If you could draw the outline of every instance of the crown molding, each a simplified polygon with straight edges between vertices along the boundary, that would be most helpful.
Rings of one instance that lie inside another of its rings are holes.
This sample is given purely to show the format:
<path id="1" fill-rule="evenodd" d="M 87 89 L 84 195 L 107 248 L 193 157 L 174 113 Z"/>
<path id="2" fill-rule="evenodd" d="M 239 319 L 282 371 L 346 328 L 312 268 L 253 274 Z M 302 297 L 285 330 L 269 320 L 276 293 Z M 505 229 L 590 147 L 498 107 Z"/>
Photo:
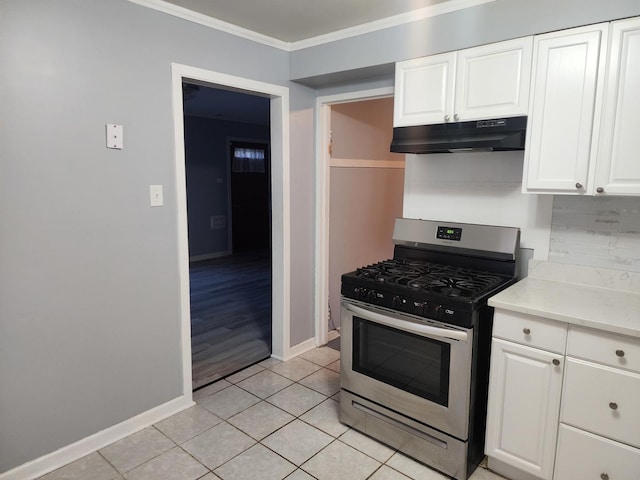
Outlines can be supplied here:
<path id="1" fill-rule="evenodd" d="M 496 0 L 450 0 L 442 3 L 385 18 L 314 37 L 290 43 L 289 51 L 293 51 L 320 45 L 327 43 L 377 31 L 441 15 L 487 3 L 493 2 Z"/>
<path id="2" fill-rule="evenodd" d="M 230 34 L 256 42 L 290 52 L 290 43 L 240 27 L 236 25 L 216 19 L 170 3 L 162 0 L 127 0 L 133 3 L 146 7 L 180 18 Z"/>
<path id="3" fill-rule="evenodd" d="M 230 34 L 272 47 L 290 52 L 320 45 L 405 24 L 424 19 L 441 15 L 495 1 L 496 0 L 450 0 L 445 2 L 389 17 L 302 40 L 294 42 L 287 42 L 207 16 L 162 0 L 127 0 L 133 3 Z"/>

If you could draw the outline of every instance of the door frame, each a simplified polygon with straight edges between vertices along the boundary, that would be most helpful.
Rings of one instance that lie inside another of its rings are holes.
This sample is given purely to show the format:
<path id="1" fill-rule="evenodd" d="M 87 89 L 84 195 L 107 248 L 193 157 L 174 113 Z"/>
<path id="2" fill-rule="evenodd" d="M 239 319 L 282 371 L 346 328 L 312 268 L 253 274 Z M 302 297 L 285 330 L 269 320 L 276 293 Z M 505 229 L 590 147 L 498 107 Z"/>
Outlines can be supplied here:
<path id="1" fill-rule="evenodd" d="M 174 124 L 175 170 L 176 183 L 175 188 L 177 211 L 177 236 L 181 329 L 180 338 L 182 349 L 183 391 L 186 398 L 192 398 L 191 316 L 190 309 L 188 235 L 184 133 L 184 118 L 182 88 L 183 81 L 199 83 L 215 88 L 222 88 L 270 98 L 271 193 L 272 207 L 272 356 L 281 360 L 288 358 L 290 349 L 290 221 L 289 88 L 172 62 L 172 97 Z"/>
<path id="2" fill-rule="evenodd" d="M 316 147 L 315 156 L 315 200 L 316 204 L 315 217 L 315 285 L 314 292 L 315 314 L 315 334 L 314 339 L 316 346 L 326 345 L 328 338 L 329 258 L 329 212 L 330 190 L 330 159 L 329 148 L 331 140 L 331 106 L 336 104 L 378 99 L 394 96 L 394 86 L 390 86 L 317 97 L 315 105 L 315 143 Z"/>

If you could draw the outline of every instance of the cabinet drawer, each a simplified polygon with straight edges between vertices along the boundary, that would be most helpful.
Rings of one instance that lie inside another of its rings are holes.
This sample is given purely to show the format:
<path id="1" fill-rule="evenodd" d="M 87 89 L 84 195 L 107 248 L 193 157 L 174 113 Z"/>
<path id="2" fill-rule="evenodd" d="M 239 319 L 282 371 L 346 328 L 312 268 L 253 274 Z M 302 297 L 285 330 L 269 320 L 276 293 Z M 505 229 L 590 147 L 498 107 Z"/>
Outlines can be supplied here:
<path id="1" fill-rule="evenodd" d="M 494 315 L 493 336 L 512 341 L 517 343 L 558 353 L 564 354 L 566 341 L 567 327 L 565 323 L 549 320 L 535 316 L 502 310 L 496 310 Z"/>
<path id="2" fill-rule="evenodd" d="M 615 367 L 627 369 L 635 372 L 640 373 L 640 339 L 626 336 L 608 333 L 595 330 L 572 326 L 569 330 L 567 346 L 567 355 L 576 357 Z"/>
<path id="3" fill-rule="evenodd" d="M 561 412 L 561 422 L 640 448 L 640 409 L 637 402 L 640 397 L 640 375 L 622 370 L 599 365 L 568 357 L 565 363 L 565 373 Z"/>
<path id="4" fill-rule="evenodd" d="M 559 438 L 554 480 L 600 479 L 621 480 L 637 480 L 640 475 L 640 450 L 561 424 L 559 431 Z"/>

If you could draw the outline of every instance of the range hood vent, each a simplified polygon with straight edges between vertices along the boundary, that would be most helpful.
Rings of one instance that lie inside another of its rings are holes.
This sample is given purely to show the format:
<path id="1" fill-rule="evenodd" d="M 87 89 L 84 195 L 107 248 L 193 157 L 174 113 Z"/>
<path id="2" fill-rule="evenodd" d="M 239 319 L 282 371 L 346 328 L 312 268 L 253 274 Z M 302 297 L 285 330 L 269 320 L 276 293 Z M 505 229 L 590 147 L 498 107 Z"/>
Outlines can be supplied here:
<path id="1" fill-rule="evenodd" d="M 390 148 L 391 152 L 420 154 L 435 153 L 448 153 L 482 151 L 499 151 L 524 150 L 527 116 L 509 118 L 462 122 L 428 125 L 401 127 L 394 127 L 393 132 L 393 139 Z"/>

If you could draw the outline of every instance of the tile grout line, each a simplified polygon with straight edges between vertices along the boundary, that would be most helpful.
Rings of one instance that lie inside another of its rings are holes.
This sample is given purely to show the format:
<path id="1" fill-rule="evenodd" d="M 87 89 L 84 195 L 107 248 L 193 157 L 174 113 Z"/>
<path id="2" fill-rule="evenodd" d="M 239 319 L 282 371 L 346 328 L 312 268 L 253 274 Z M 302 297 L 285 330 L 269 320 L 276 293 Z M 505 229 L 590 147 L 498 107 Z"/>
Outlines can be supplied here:
<path id="1" fill-rule="evenodd" d="M 226 419 L 222 418 L 221 420 L 228 425 L 255 441 L 251 446 L 243 450 L 230 459 L 213 469 L 209 468 L 188 452 L 187 453 L 211 472 L 215 474 L 215 470 L 230 462 L 258 444 L 262 446 L 285 460 L 296 468 L 290 475 L 299 469 L 312 476 L 311 474 L 302 468 L 302 464 L 298 465 L 272 449 L 267 445 L 263 444 L 262 441 L 269 436 L 280 430 L 294 421 L 299 420 L 306 425 L 332 437 L 332 441 L 327 445 L 313 455 L 303 463 L 308 461 L 327 447 L 339 439 L 338 437 L 334 437 L 328 433 L 307 422 L 300 418 L 300 417 L 319 405 L 325 402 L 332 397 L 299 383 L 299 381 L 304 379 L 324 369 L 334 373 L 338 373 L 326 367 L 306 359 L 304 360 L 320 367 L 319 369 L 297 380 L 297 381 L 275 372 L 270 367 L 263 367 L 263 369 L 239 380 L 235 384 L 231 381 L 227 380 L 230 384 L 222 389 L 210 395 L 214 395 L 228 388 L 233 385 L 253 396 L 259 398 L 259 402 L 250 406 Z M 311 407 L 298 415 L 293 415 L 294 418 L 285 424 L 275 430 L 260 440 L 256 439 L 229 422 L 232 418 L 244 412 L 263 401 L 282 411 L 291 415 L 291 413 L 271 403 L 267 399 L 295 384 L 298 384 L 303 387 L 326 397 L 319 403 Z M 261 373 L 266 370 L 267 370 L 276 375 L 292 382 L 292 383 L 273 393 L 266 398 L 262 398 L 256 395 L 252 392 L 244 388 L 238 384 L 252 377 Z M 179 447 L 184 451 L 185 451 L 180 444 Z M 207 410 L 206 407 L 200 407 Z M 334 362 L 329 362 L 328 365 Z M 254 365 L 260 365 L 259 363 Z M 205 432 L 201 432 L 199 435 Z"/>
<path id="2" fill-rule="evenodd" d="M 319 369 L 297 380 L 294 380 L 290 378 L 273 371 L 270 367 L 263 367 L 264 369 L 238 381 L 237 383 L 231 383 L 231 385 L 235 385 L 239 388 L 252 395 L 282 411 L 291 415 L 291 413 L 269 402 L 268 399 L 273 396 L 291 386 L 297 384 L 312 391 L 322 395 L 325 397 L 322 401 L 297 415 L 293 415 L 294 418 L 285 424 L 279 427 L 260 440 L 258 440 L 231 424 L 228 420 L 256 405 L 255 404 L 235 414 L 227 419 L 222 420 L 235 428 L 242 433 L 257 441 L 252 446 L 239 453 L 216 468 L 217 469 L 241 455 L 248 450 L 259 444 L 270 451 L 296 467 L 294 471 L 289 474 L 285 479 L 292 475 L 295 471 L 300 470 L 315 479 L 313 475 L 302 468 L 303 464 L 309 461 L 340 438 L 336 437 L 307 422 L 301 418 L 304 415 L 321 404 L 332 398 L 333 395 L 330 396 L 299 383 L 302 380 L 324 369 L 334 373 L 338 373 L 327 367 L 305 359 L 302 359 L 320 367 Z M 262 441 L 272 435 L 276 432 L 281 430 L 296 420 L 299 420 L 310 427 L 315 429 L 322 433 L 328 435 L 332 438 L 331 442 L 303 462 L 299 465 L 296 464 L 276 451 L 272 450 L 269 446 L 262 443 Z M 269 370 L 271 372 L 292 382 L 291 384 L 277 391 L 265 398 L 261 398 L 237 384 L 252 377 L 260 373 L 265 370 Z M 330 361 L 327 365 L 334 363 Z M 339 442 L 347 446 L 344 442 Z M 215 474 L 214 470 L 210 471 Z M 279 365 L 279 363 L 273 366 Z M 365 454 L 364 452 L 359 452 Z"/>

